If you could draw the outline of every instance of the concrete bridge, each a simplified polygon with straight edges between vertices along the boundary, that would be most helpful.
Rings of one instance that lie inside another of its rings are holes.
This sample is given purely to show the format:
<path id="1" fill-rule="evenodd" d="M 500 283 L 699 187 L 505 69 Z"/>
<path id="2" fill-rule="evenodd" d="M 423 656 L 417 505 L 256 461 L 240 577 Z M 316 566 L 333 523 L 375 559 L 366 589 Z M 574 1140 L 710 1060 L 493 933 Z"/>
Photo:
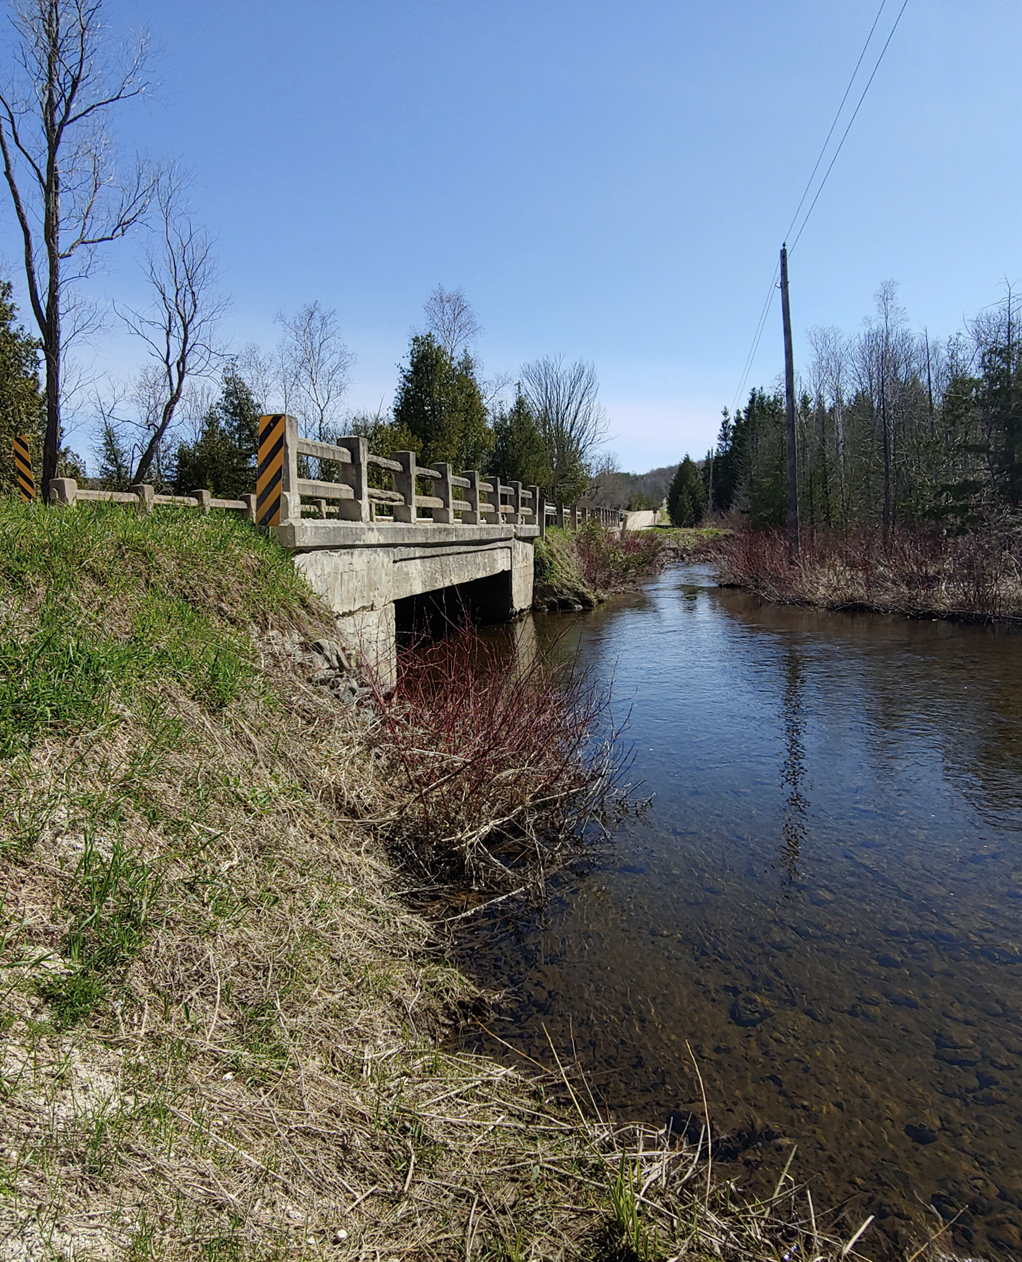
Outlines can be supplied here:
<path id="1" fill-rule="evenodd" d="M 454 475 L 450 465 L 421 466 L 409 450 L 384 457 L 370 452 L 365 438 L 345 437 L 332 444 L 300 438 L 295 418 L 280 415 L 261 418 L 255 519 L 270 528 L 338 619 L 341 637 L 373 664 L 386 681 L 395 679 L 397 634 L 412 629 L 415 619 L 437 614 L 458 617 L 463 610 L 478 621 L 502 621 L 530 608 L 533 594 L 533 543 L 551 523 L 576 529 L 590 519 L 617 527 L 618 511 L 548 503 L 541 489 L 470 471 Z"/>

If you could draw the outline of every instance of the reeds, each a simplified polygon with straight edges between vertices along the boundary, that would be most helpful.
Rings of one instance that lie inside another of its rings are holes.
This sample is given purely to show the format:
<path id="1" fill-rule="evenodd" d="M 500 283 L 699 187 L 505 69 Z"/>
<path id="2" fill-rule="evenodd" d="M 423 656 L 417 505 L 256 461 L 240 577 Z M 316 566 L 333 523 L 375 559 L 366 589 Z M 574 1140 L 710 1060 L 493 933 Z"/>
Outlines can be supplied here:
<path id="1" fill-rule="evenodd" d="M 913 617 L 934 617 L 973 621 L 1022 619 L 1022 525 L 1009 520 L 963 535 L 946 535 L 937 530 L 858 530 L 845 535 L 819 529 L 803 531 L 798 556 L 790 556 L 784 531 L 740 529 L 716 542 L 711 554 L 721 583 L 750 590 L 772 601 L 813 605 L 826 608 L 900 613 Z"/>

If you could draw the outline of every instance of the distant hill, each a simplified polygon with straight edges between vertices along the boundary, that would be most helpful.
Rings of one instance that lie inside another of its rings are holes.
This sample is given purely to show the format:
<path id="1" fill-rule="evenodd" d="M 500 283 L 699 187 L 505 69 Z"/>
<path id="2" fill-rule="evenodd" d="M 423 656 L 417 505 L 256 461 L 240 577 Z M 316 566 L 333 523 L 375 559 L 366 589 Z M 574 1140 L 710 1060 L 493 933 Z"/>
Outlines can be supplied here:
<path id="1" fill-rule="evenodd" d="M 602 506 L 625 508 L 660 507 L 679 464 L 675 464 L 657 468 L 641 474 L 619 471 L 604 472 L 597 475 L 587 497 L 592 503 Z"/>

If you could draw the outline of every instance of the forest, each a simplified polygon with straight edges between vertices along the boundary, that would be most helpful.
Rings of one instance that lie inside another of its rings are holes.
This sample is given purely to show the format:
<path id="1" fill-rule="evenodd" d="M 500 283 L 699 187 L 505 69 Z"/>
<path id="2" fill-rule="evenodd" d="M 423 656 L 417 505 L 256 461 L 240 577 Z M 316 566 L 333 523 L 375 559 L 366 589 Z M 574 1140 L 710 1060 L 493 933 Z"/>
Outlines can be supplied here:
<path id="1" fill-rule="evenodd" d="M 1017 299 L 1009 288 L 1002 299 L 967 323 L 965 329 L 942 341 L 914 332 L 892 281 L 877 290 L 875 311 L 855 334 L 819 327 L 808 330 L 809 359 L 797 384 L 797 455 L 800 518 L 804 524 L 846 530 L 856 527 L 936 527 L 960 533 L 1018 508 L 1022 499 L 1022 342 Z M 785 524 L 787 480 L 784 391 L 757 388 L 733 415 L 725 410 L 716 444 L 701 463 L 702 500 L 696 506 L 685 500 L 680 513 L 689 525 L 707 511 L 735 514 L 757 527 Z"/>

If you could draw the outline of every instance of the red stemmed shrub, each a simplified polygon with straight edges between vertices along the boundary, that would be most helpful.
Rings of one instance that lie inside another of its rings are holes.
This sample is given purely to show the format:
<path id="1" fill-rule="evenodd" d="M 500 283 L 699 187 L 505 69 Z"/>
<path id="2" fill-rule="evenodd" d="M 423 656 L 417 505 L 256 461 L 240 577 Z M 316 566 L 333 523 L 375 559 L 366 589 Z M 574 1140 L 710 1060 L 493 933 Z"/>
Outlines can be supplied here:
<path id="1" fill-rule="evenodd" d="M 668 555 L 662 534 L 651 530 L 637 531 L 614 534 L 594 524 L 578 532 L 575 538 L 575 546 L 584 578 L 595 589 L 605 591 L 617 591 L 640 579 L 651 577 L 665 564 Z"/>
<path id="2" fill-rule="evenodd" d="M 750 590 L 769 600 L 838 609 L 857 609 L 976 621 L 1022 619 L 1022 530 L 1016 522 L 1007 521 L 962 535 L 946 534 L 937 529 L 860 529 L 844 535 L 826 529 L 803 530 L 797 557 L 790 555 L 783 530 L 743 529 L 721 539 L 712 548 L 720 583 Z"/>
<path id="3" fill-rule="evenodd" d="M 404 805 L 400 815 L 385 825 L 391 841 L 425 880 L 465 881 L 482 890 L 511 888 L 538 881 L 569 854 L 577 852 L 585 824 L 600 811 L 614 782 L 610 759 L 615 736 L 607 731 L 607 694 L 572 664 L 557 664 L 525 637 L 489 639 L 469 628 L 401 654 L 398 685 L 391 695 L 375 688 L 379 725 L 376 739 Z"/>

